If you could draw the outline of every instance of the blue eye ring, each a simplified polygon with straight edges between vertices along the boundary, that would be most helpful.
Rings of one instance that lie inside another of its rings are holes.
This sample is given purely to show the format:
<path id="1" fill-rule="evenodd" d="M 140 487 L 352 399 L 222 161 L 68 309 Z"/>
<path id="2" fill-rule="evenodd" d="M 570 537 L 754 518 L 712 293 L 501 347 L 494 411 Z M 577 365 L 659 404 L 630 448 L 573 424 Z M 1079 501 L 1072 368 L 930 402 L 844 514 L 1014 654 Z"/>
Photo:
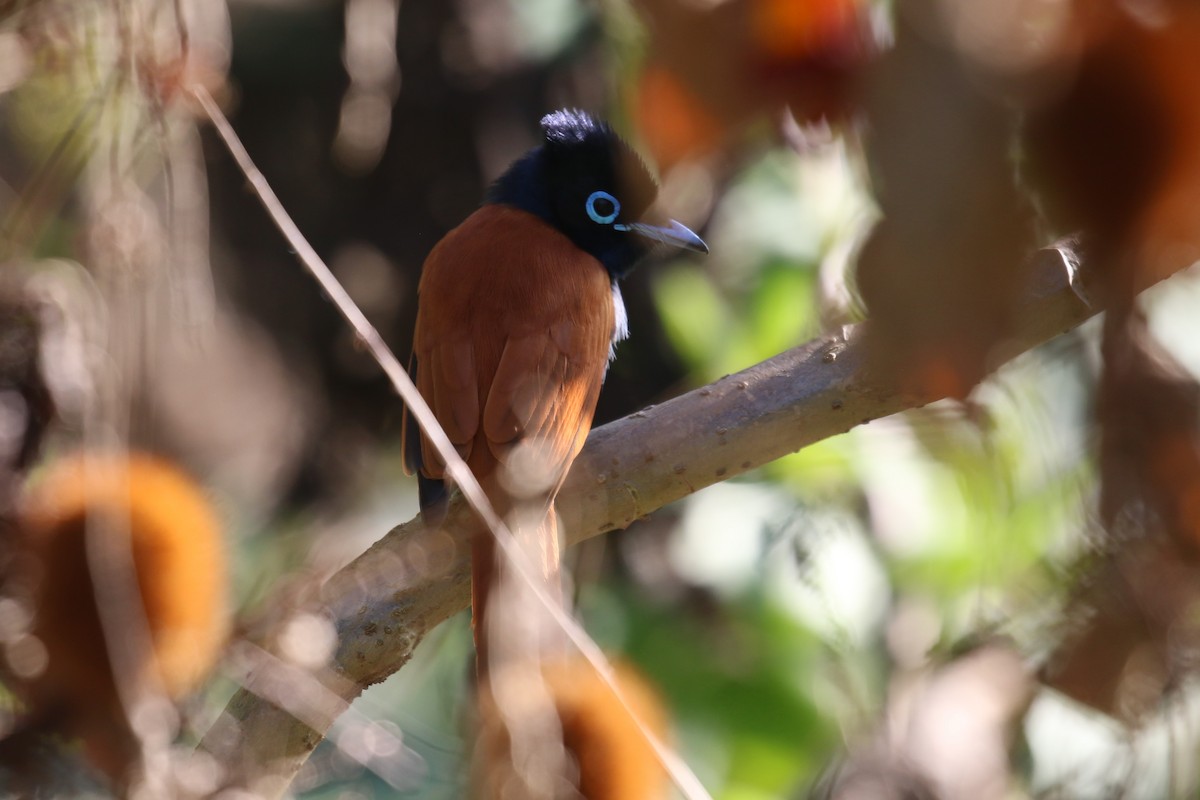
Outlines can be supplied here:
<path id="1" fill-rule="evenodd" d="M 607 192 L 603 191 L 595 191 L 588 198 L 586 202 L 586 210 L 589 217 L 595 222 L 599 224 L 612 224 L 616 219 L 620 212 L 620 203 L 614 196 Z M 612 209 L 610 213 L 606 215 L 601 215 L 596 209 L 596 202 L 603 200 L 607 201 L 612 204 Z"/>

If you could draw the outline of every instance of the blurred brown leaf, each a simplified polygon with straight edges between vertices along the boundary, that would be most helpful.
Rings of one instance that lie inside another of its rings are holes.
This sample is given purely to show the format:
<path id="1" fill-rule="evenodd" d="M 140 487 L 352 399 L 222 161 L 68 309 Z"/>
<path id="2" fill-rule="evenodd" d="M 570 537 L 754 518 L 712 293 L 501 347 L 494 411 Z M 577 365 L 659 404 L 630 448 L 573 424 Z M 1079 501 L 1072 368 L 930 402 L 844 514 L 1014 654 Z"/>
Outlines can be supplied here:
<path id="1" fill-rule="evenodd" d="M 162 694 L 174 699 L 193 689 L 212 667 L 223 645 L 226 628 L 225 556 L 220 527 L 210 504 L 193 482 L 166 462 L 143 455 L 126 458 L 80 457 L 61 459 L 39 477 L 22 501 L 18 522 L 23 551 L 12 574 L 6 575 L 3 593 L 28 606 L 32 619 L 28 630 L 8 631 L 4 649 L 11 688 L 24 705 L 22 712 L 34 726 L 82 740 L 91 761 L 119 784 L 128 779 L 140 755 L 140 736 L 126 715 L 144 699 Z"/>
<path id="2" fill-rule="evenodd" d="M 1062 88 L 1032 104 L 1022 133 L 1029 174 L 1052 222 L 1063 229 L 1083 231 L 1097 266 L 1101 301 L 1126 303 L 1135 293 L 1200 259 L 1200 6 L 1175 0 L 1148 5 L 1109 1 L 1071 4 L 1072 18 L 1052 60 L 1034 76 L 1042 83 Z"/>
<path id="3" fill-rule="evenodd" d="M 935 397 L 963 397 L 994 366 L 996 349 L 1009 334 L 1015 303 L 1028 282 L 1026 265 L 1033 250 L 1032 211 L 1016 183 L 1011 154 L 1015 114 L 1000 101 L 998 76 L 989 76 L 957 49 L 948 32 L 930 24 L 936 17 L 929 2 L 908 2 L 898 16 L 895 47 L 870 71 L 864 102 L 871 125 L 867 151 L 882 217 L 859 256 L 857 282 L 871 319 L 871 351 L 874 368 L 900 376 L 908 391 Z"/>
<path id="4" fill-rule="evenodd" d="M 1068 620 L 1085 620 L 1052 661 L 1046 675 L 1050 685 L 1099 710 L 1133 720 L 1154 708 L 1191 660 L 1182 647 L 1198 633 L 1189 622 L 1198 599 L 1197 549 L 1200 545 L 1200 386 L 1149 333 L 1134 299 L 1141 290 L 1194 263 L 1200 255 L 1200 6 L 1177 0 L 1148 4 L 1074 1 L 1046 63 L 1032 74 L 1044 85 L 1056 88 L 1032 99 L 1022 132 L 1027 174 L 1053 225 L 1082 232 L 1096 272 L 1091 281 L 1098 301 L 1107 309 L 1096 419 L 1100 434 L 1100 517 L 1104 528 L 1102 561 L 1067 609 Z"/>
<path id="5" fill-rule="evenodd" d="M 1079 589 L 1065 611 L 1069 626 L 1041 675 L 1043 683 L 1078 702 L 1135 725 L 1160 708 L 1164 694 L 1177 685 L 1186 672 L 1194 670 L 1200 633 L 1195 612 L 1200 609 L 1200 567 L 1185 557 L 1177 541 L 1159 539 L 1128 543 L 1108 556 Z"/>
<path id="6" fill-rule="evenodd" d="M 802 122 L 843 118 L 854 109 L 858 74 L 875 50 L 866 0 L 730 0 L 712 5 L 673 0 L 637 0 L 649 32 L 648 55 L 637 84 L 635 106 L 639 126 L 656 161 L 665 169 L 685 159 L 703 154 L 735 142 L 746 128 L 764 120 L 775 121 L 787 108 Z"/>
<path id="7" fill-rule="evenodd" d="M 536 725 L 537 697 L 545 697 L 557 719 L 563 749 L 577 773 L 568 776 L 584 800 L 656 800 L 667 797 L 670 784 L 666 773 L 635 720 L 591 666 L 581 658 L 543 664 L 539 669 L 527 665 L 516 667 L 504 684 L 511 696 L 501 705 L 488 691 L 480 696 L 480 729 L 475 758 L 477 797 L 511 796 L 501 788 L 523 778 L 508 774 L 515 772 L 510 737 L 511 726 Z M 632 666 L 621 661 L 615 665 L 615 680 L 639 721 L 661 739 L 665 734 L 668 719 L 658 694 Z"/>
<path id="8" fill-rule="evenodd" d="M 1100 430 L 1100 517 L 1105 529 L 1105 555 L 1067 609 L 1067 618 L 1082 622 L 1057 655 L 1047 673 L 1050 685 L 1078 701 L 1108 713 L 1134 721 L 1154 708 L 1193 658 L 1187 653 L 1200 633 L 1194 621 L 1200 598 L 1200 413 L 1200 385 L 1151 336 L 1141 315 L 1111 314 L 1104 330 L 1104 371 L 1098 390 L 1097 422 Z"/>

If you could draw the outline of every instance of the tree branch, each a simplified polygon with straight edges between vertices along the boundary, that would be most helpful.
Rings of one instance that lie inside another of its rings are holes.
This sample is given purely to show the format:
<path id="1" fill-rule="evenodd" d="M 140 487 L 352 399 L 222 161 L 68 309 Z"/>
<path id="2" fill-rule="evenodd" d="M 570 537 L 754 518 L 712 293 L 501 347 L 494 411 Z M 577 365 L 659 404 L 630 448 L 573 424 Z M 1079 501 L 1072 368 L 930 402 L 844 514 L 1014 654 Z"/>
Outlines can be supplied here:
<path id="1" fill-rule="evenodd" d="M 819 338 L 729 377 L 593 430 L 556 502 L 570 544 L 625 526 L 671 502 L 861 424 L 939 399 L 901 393 L 894 378 L 867 370 L 862 338 L 863 324 L 847 328 L 844 336 Z M 253 673 L 200 744 L 228 767 L 230 782 L 269 797 L 282 793 L 344 706 L 369 685 L 383 680 L 405 664 L 427 632 L 469 604 L 469 540 L 483 528 L 458 496 L 439 530 L 427 530 L 418 519 L 394 528 L 362 555 L 330 578 L 321 591 L 325 611 L 338 633 L 338 648 L 321 680 L 333 701 L 306 701 L 285 681 L 273 681 L 259 671 Z M 1097 312 L 1080 290 L 1075 252 L 1065 244 L 1036 253 L 1030 272 L 1032 283 L 1016 319 L 1014 335 L 997 353 L 996 366 L 1076 326 Z"/>

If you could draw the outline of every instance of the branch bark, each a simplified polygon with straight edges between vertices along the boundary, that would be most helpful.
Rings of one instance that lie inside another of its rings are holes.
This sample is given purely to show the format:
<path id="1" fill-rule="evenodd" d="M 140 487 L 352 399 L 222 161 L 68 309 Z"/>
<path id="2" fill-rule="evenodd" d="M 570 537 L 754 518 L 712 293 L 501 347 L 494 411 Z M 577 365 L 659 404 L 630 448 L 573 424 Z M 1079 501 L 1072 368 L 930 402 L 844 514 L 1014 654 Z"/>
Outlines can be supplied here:
<path id="1" fill-rule="evenodd" d="M 673 501 L 856 426 L 939 399 L 900 393 L 894 378 L 869 371 L 862 341 L 863 324 L 846 328 L 844 335 L 818 338 L 746 370 L 594 430 L 556 502 L 570 545 L 627 525 Z M 397 526 L 353 562 L 331 577 L 322 589 L 323 610 L 337 630 L 338 645 L 330 665 L 318 678 L 329 697 L 314 702 L 258 669 L 232 700 L 200 745 L 227 766 L 229 782 L 268 797 L 281 795 L 338 715 L 365 687 L 383 680 L 405 664 L 427 632 L 469 604 L 469 539 L 482 528 L 460 497 L 455 499 L 440 530 L 427 530 L 418 519 Z M 1078 325 L 1098 311 L 1087 299 L 1077 275 L 1077 259 L 1069 244 L 1037 252 L 1030 270 L 1032 283 L 1015 322 L 1014 336 L 996 353 L 996 366 Z"/>

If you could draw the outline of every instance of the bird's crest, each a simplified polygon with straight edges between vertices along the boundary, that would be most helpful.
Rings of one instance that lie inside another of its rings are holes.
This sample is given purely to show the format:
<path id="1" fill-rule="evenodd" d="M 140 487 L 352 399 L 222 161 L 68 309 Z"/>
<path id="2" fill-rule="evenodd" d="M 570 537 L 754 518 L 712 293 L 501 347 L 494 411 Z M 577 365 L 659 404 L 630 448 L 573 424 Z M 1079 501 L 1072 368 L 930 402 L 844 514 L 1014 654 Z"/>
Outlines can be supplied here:
<path id="1" fill-rule="evenodd" d="M 615 135 L 610 126 L 603 122 L 597 120 L 587 113 L 578 109 L 563 109 L 548 114 L 541 119 L 540 124 L 549 145 L 562 145 L 595 143 L 602 144 L 614 139 Z"/>

